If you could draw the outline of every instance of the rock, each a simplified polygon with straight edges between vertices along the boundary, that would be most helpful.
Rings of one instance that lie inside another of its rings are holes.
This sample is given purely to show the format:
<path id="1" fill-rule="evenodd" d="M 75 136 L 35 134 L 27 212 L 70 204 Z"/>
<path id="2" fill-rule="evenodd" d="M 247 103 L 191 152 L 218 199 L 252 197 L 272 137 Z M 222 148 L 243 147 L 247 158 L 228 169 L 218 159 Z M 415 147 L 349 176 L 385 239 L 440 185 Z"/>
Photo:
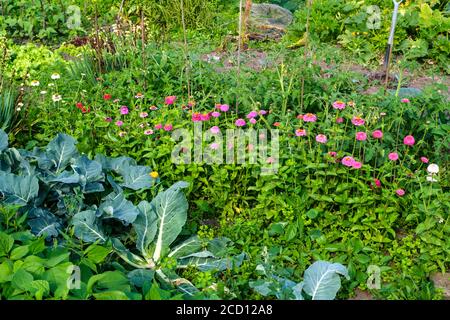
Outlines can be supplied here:
<path id="1" fill-rule="evenodd" d="M 288 10 L 273 4 L 261 3 L 263 4 L 253 4 L 251 10 L 249 21 L 250 36 L 253 38 L 271 38 L 276 39 L 281 37 L 286 31 L 286 29 L 293 20 L 293 14 Z"/>
<path id="2" fill-rule="evenodd" d="M 436 289 L 439 289 L 443 291 L 443 295 L 445 300 L 450 300 L 450 273 L 446 272 L 448 273 L 437 273 L 433 274 L 430 278 L 434 285 Z"/>

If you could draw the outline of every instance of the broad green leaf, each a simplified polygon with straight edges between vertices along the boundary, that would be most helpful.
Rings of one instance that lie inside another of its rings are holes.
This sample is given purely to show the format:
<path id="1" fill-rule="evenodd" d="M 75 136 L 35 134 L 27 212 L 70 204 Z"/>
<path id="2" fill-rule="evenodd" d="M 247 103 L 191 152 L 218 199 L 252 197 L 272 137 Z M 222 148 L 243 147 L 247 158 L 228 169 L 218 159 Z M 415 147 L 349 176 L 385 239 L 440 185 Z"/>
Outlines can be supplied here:
<path id="1" fill-rule="evenodd" d="M 77 143 L 75 139 L 65 134 L 59 133 L 56 138 L 51 141 L 48 145 L 46 149 L 47 153 L 47 157 L 51 160 L 53 164 L 54 172 L 58 173 L 63 171 L 69 163 L 71 159 L 77 157 L 78 153 L 76 146 Z"/>
<path id="2" fill-rule="evenodd" d="M 23 206 L 27 205 L 29 201 L 35 198 L 38 194 L 39 188 L 38 179 L 34 176 L 19 176 L 12 174 L 8 174 L 0 171 L 0 194 L 3 194 L 6 198 L 4 203 L 15 204 Z"/>
<path id="3" fill-rule="evenodd" d="M 304 291 L 314 300 L 333 300 L 341 286 L 341 283 L 339 275 L 342 275 L 348 279 L 349 278 L 347 269 L 342 265 L 338 263 L 331 263 L 323 261 L 316 261 L 305 271 L 304 278 Z"/>
<path id="4" fill-rule="evenodd" d="M 8 261 L 3 261 L 0 265 L 0 284 L 3 283 L 11 281 L 11 279 L 13 275 L 13 271 L 12 264 Z"/>
<path id="5" fill-rule="evenodd" d="M 136 165 L 136 161 L 135 160 L 128 157 L 120 156 L 122 157 L 114 158 L 110 158 L 105 156 L 101 154 L 97 154 L 95 158 L 95 160 L 101 164 L 103 169 L 104 170 L 109 171 L 113 171 L 120 174 L 122 173 L 123 168 Z"/>
<path id="6" fill-rule="evenodd" d="M 74 234 L 80 239 L 85 242 L 94 242 L 99 241 L 102 243 L 106 241 L 106 237 L 98 224 L 98 220 L 96 216 L 96 212 L 92 210 L 86 210 L 88 211 L 83 211 L 76 214 L 72 219 L 72 223 L 74 227 Z"/>
<path id="7" fill-rule="evenodd" d="M 292 287 L 292 292 L 295 298 L 295 300 L 304 300 L 304 298 L 302 294 L 303 289 L 304 285 L 304 282 L 301 282 Z"/>
<path id="8" fill-rule="evenodd" d="M 14 261 L 15 260 L 21 259 L 23 257 L 29 252 L 29 246 L 27 245 L 23 246 L 21 246 L 17 247 L 12 250 L 10 255 L 10 259 Z"/>
<path id="9" fill-rule="evenodd" d="M 129 290 L 129 283 L 128 279 L 122 272 L 118 271 L 109 271 L 93 276 L 90 278 L 87 284 L 87 293 L 93 293 L 94 287 L 97 289 L 117 290 L 124 291 Z"/>
<path id="10" fill-rule="evenodd" d="M 189 185 L 185 182 L 178 182 L 165 191 L 160 193 L 152 200 L 151 204 L 157 216 L 157 223 L 158 229 L 157 234 L 157 238 L 153 255 L 153 259 L 155 262 L 159 261 L 163 253 L 167 251 L 170 245 L 178 236 L 187 220 L 188 203 L 184 194 L 181 190 Z"/>
<path id="11" fill-rule="evenodd" d="M 121 186 L 134 190 L 138 190 L 151 187 L 155 181 L 150 177 L 151 170 L 149 167 L 143 166 L 129 166 L 125 168 L 127 169 L 122 170 L 122 174 L 124 181 Z"/>
<path id="12" fill-rule="evenodd" d="M 75 171 L 80 177 L 81 186 L 85 186 L 89 183 L 102 181 L 106 180 L 102 171 L 102 164 L 97 161 L 90 160 L 84 155 L 78 158 L 77 158 L 75 162 L 72 167 Z"/>
<path id="13" fill-rule="evenodd" d="M 97 293 L 94 293 L 93 295 L 96 300 L 130 300 L 126 293 L 118 290 L 114 290 L 112 291 L 105 291 Z"/>
<path id="14" fill-rule="evenodd" d="M 97 264 L 103 262 L 106 257 L 112 252 L 111 248 L 106 247 L 94 244 L 93 244 L 87 248 L 84 252 L 89 260 Z"/>
<path id="15" fill-rule="evenodd" d="M 202 247 L 202 242 L 197 235 L 195 235 L 186 240 L 182 243 L 174 247 L 170 252 L 168 256 L 177 259 L 183 257 L 185 257 L 191 254 L 199 251 Z"/>
<path id="16" fill-rule="evenodd" d="M 43 297 L 49 294 L 50 290 L 50 286 L 48 282 L 44 280 L 35 280 L 30 283 L 30 286 L 29 291 L 35 296 L 37 300 L 42 300 Z"/>
<path id="17" fill-rule="evenodd" d="M 232 269 L 241 265 L 246 255 L 242 253 L 236 256 L 228 257 L 219 259 L 214 257 L 210 257 L 211 253 L 207 251 L 203 251 L 196 255 L 194 254 L 188 257 L 179 260 L 177 264 L 177 268 L 186 268 L 190 266 L 198 268 L 201 272 L 212 271 L 219 271 L 228 270 Z M 201 254 L 204 253 L 204 255 Z"/>
<path id="18" fill-rule="evenodd" d="M 142 258 L 134 254 L 130 251 L 121 243 L 119 239 L 114 238 L 111 240 L 114 249 L 119 256 L 128 263 L 133 266 L 137 268 L 150 267 L 146 261 Z"/>
<path id="19" fill-rule="evenodd" d="M 147 284 L 152 282 L 154 277 L 155 271 L 146 269 L 137 269 L 128 273 L 127 277 L 134 286 L 139 287 L 143 287 L 147 282 Z"/>
<path id="20" fill-rule="evenodd" d="M 8 146 L 8 136 L 1 128 L 0 130 L 0 152 L 4 151 Z"/>
<path id="21" fill-rule="evenodd" d="M 8 255 L 14 244 L 14 238 L 6 233 L 2 232 L 0 232 L 0 257 Z"/>
<path id="22" fill-rule="evenodd" d="M 14 274 L 11 281 L 11 285 L 15 288 L 22 291 L 28 291 L 30 288 L 31 283 L 34 279 L 31 273 L 28 272 L 23 269 L 18 269 Z"/>
<path id="23" fill-rule="evenodd" d="M 148 256 L 148 247 L 153 241 L 155 237 L 157 231 L 156 216 L 155 212 L 152 210 L 152 206 L 146 201 L 141 201 L 138 206 L 139 214 L 136 219 L 133 223 L 133 226 L 136 232 L 137 236 L 136 246 L 143 256 L 146 257 Z"/>
<path id="24" fill-rule="evenodd" d="M 69 262 L 65 262 L 57 266 L 45 271 L 40 280 L 45 280 L 49 282 L 51 291 L 54 293 L 54 298 L 59 299 L 66 299 L 70 289 L 68 285 L 69 280 L 71 276 L 73 269 L 73 264 Z"/>
<path id="25" fill-rule="evenodd" d="M 46 238 L 54 237 L 58 236 L 61 225 L 61 221 L 55 215 L 48 211 L 40 208 L 33 208 L 30 212 L 30 219 L 28 220 L 28 224 L 31 228 L 32 233 L 38 236 L 46 236 Z"/>
<path id="26" fill-rule="evenodd" d="M 63 262 L 67 262 L 69 261 L 70 253 L 66 248 L 56 248 L 55 250 L 54 248 L 46 258 L 44 263 L 47 268 L 51 268 L 56 266 Z"/>
<path id="27" fill-rule="evenodd" d="M 114 218 L 120 220 L 126 224 L 133 223 L 138 215 L 139 213 L 138 209 L 133 205 L 133 203 L 125 199 L 124 193 L 117 193 L 113 192 L 106 197 L 104 202 L 100 205 L 99 210 L 100 214 L 102 214 L 104 218 Z"/>
<path id="28" fill-rule="evenodd" d="M 270 295 L 274 294 L 273 289 L 273 282 L 259 279 L 261 280 L 254 281 L 250 281 L 249 284 L 250 288 L 254 289 L 257 292 L 263 296 L 266 297 Z"/>

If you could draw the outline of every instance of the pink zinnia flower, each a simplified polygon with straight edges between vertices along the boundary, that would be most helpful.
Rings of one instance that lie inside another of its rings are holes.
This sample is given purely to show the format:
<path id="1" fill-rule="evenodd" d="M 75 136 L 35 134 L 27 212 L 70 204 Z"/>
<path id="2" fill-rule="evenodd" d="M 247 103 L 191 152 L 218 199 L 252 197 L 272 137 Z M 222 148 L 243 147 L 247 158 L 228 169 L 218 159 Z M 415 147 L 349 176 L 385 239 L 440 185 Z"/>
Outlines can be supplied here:
<path id="1" fill-rule="evenodd" d="M 316 122 L 317 118 L 316 114 L 308 113 L 303 116 L 303 120 L 306 122 Z"/>
<path id="2" fill-rule="evenodd" d="M 129 113 L 129 111 L 128 107 L 124 106 L 123 105 L 120 109 L 120 113 L 123 115 L 125 115 Z"/>
<path id="3" fill-rule="evenodd" d="M 324 145 L 327 141 L 327 137 L 325 135 L 321 134 L 320 134 L 316 136 L 316 141 L 320 143 L 324 143 Z"/>
<path id="4" fill-rule="evenodd" d="M 112 122 L 112 118 L 110 117 L 106 117 L 104 120 L 107 122 Z"/>
<path id="5" fill-rule="evenodd" d="M 395 191 L 397 195 L 401 197 L 404 196 L 405 192 L 403 189 L 398 189 Z"/>
<path id="6" fill-rule="evenodd" d="M 214 134 L 218 134 L 220 132 L 220 128 L 218 126 L 214 126 L 210 128 L 210 132 Z"/>
<path id="7" fill-rule="evenodd" d="M 356 140 L 361 141 L 365 141 L 367 138 L 367 134 L 364 132 L 357 132 L 356 135 Z"/>
<path id="8" fill-rule="evenodd" d="M 146 112 L 141 112 L 140 115 L 141 118 L 145 118 L 148 117 L 148 113 Z"/>
<path id="9" fill-rule="evenodd" d="M 356 126 L 361 126 L 365 124 L 365 120 L 358 116 L 354 116 L 356 117 L 353 117 L 351 121 L 352 121 L 352 123 Z"/>
<path id="10" fill-rule="evenodd" d="M 168 124 L 164 125 L 164 130 L 167 131 L 171 131 L 173 129 L 173 125 L 171 124 Z"/>
<path id="11" fill-rule="evenodd" d="M 205 114 L 201 114 L 200 117 L 201 121 L 208 121 L 210 118 L 210 114 L 208 113 L 203 113 Z"/>
<path id="12" fill-rule="evenodd" d="M 327 153 L 332 157 L 336 157 L 337 156 L 337 152 L 331 151 Z"/>
<path id="13" fill-rule="evenodd" d="M 192 116 L 192 121 L 195 122 L 199 122 L 203 119 L 201 119 L 201 114 L 199 113 L 193 113 Z"/>
<path id="14" fill-rule="evenodd" d="M 237 119 L 235 123 L 236 126 L 241 127 L 246 125 L 246 121 L 243 119 Z"/>
<path id="15" fill-rule="evenodd" d="M 392 161 L 396 161 L 400 158 L 399 157 L 398 153 L 392 152 L 394 153 L 389 153 L 388 158 Z"/>
<path id="16" fill-rule="evenodd" d="M 362 163 L 357 161 L 354 161 L 352 165 L 352 167 L 356 169 L 360 169 L 362 167 Z"/>
<path id="17" fill-rule="evenodd" d="M 405 103 L 410 103 L 410 100 L 407 98 L 405 98 L 400 100 L 402 101 L 400 102 Z"/>
<path id="18" fill-rule="evenodd" d="M 267 111 L 265 110 L 261 110 L 257 113 L 259 113 L 259 115 L 263 115 L 267 114 Z"/>
<path id="19" fill-rule="evenodd" d="M 375 178 L 374 180 L 376 187 L 380 188 L 381 186 L 381 181 L 380 180 Z"/>
<path id="20" fill-rule="evenodd" d="M 252 111 L 248 114 L 247 115 L 247 119 L 249 119 L 254 118 L 258 116 L 258 113 L 256 111 Z"/>
<path id="21" fill-rule="evenodd" d="M 306 130 L 304 129 L 297 129 L 295 132 L 296 136 L 306 136 Z"/>
<path id="22" fill-rule="evenodd" d="M 217 143 L 211 143 L 210 146 L 211 149 L 216 150 L 219 148 L 219 144 Z"/>
<path id="23" fill-rule="evenodd" d="M 336 101 L 332 104 L 333 108 L 341 110 L 345 109 L 346 105 L 343 101 Z"/>
<path id="24" fill-rule="evenodd" d="M 405 145 L 412 146 L 415 144 L 415 140 L 413 136 L 411 135 L 409 135 L 403 138 L 405 139 L 403 141 Z"/>
<path id="25" fill-rule="evenodd" d="M 342 117 L 338 117 L 336 120 L 336 124 L 337 122 L 339 124 L 344 122 L 344 119 Z"/>
<path id="26" fill-rule="evenodd" d="M 154 111 L 159 109 L 155 106 L 151 106 L 149 109 L 153 111 Z"/>
<path id="27" fill-rule="evenodd" d="M 227 112 L 229 110 L 229 106 L 225 104 L 221 105 L 220 106 L 220 110 L 223 112 Z"/>
<path id="28" fill-rule="evenodd" d="M 421 157 L 420 160 L 424 163 L 428 163 L 429 161 L 429 159 L 425 157 Z"/>
<path id="29" fill-rule="evenodd" d="M 220 116 L 222 114 L 219 112 L 215 111 L 211 113 L 211 116 L 216 118 Z"/>
<path id="30" fill-rule="evenodd" d="M 149 130 L 145 130 L 144 133 L 146 135 L 150 135 L 154 133 L 155 132 L 151 129 L 147 129 Z"/>
<path id="31" fill-rule="evenodd" d="M 381 139 L 383 136 L 383 132 L 380 130 L 376 130 L 372 132 L 372 134 L 373 138 L 377 139 Z"/>
<path id="32" fill-rule="evenodd" d="M 123 121 L 119 121 L 121 120 L 115 122 L 116 126 L 118 126 L 119 127 L 123 125 Z"/>
<path id="33" fill-rule="evenodd" d="M 163 125 L 162 127 L 162 124 L 156 124 L 155 127 L 156 130 L 158 130 L 162 129 Z"/>
<path id="34" fill-rule="evenodd" d="M 275 162 L 275 159 L 272 157 L 268 157 L 266 161 L 266 163 L 271 164 Z"/>
<path id="35" fill-rule="evenodd" d="M 257 122 L 258 121 L 254 118 L 252 118 L 248 121 L 252 124 L 256 124 Z"/>
<path id="36" fill-rule="evenodd" d="M 176 100 L 176 96 L 169 96 L 165 98 L 165 103 L 166 105 L 170 105 L 174 104 L 175 100 Z"/>
<path id="37" fill-rule="evenodd" d="M 343 158 L 341 162 L 342 162 L 342 164 L 348 167 L 352 167 L 354 162 L 355 162 L 354 158 L 350 156 L 347 156 Z"/>

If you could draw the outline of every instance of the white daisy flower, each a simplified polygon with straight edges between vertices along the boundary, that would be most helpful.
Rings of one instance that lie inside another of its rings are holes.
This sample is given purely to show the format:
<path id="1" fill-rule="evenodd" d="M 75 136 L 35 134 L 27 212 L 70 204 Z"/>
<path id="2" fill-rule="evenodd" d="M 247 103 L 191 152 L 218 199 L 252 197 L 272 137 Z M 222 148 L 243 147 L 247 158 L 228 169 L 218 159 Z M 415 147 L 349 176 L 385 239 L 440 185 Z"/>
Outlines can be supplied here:
<path id="1" fill-rule="evenodd" d="M 58 73 L 54 73 L 51 75 L 51 79 L 55 80 L 60 79 L 60 75 Z"/>
<path id="2" fill-rule="evenodd" d="M 53 94 L 55 95 L 52 95 L 52 100 L 55 102 L 61 101 L 62 100 L 62 96 L 57 94 Z"/>
<path id="3" fill-rule="evenodd" d="M 436 164 L 430 164 L 427 168 L 427 172 L 431 174 L 435 174 L 439 173 L 439 166 Z"/>
<path id="4" fill-rule="evenodd" d="M 40 82 L 38 80 L 35 80 L 31 81 L 30 85 L 34 87 L 36 87 L 40 85 Z"/>

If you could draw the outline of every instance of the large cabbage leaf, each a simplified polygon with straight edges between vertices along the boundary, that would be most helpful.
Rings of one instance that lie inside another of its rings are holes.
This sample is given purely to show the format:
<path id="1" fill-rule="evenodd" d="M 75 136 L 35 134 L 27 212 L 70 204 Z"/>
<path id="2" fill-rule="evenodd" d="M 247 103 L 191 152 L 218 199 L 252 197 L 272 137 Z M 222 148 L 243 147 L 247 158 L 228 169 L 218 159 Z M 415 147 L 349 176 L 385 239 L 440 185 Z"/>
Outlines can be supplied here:
<path id="1" fill-rule="evenodd" d="M 6 197 L 5 202 L 11 204 L 15 204 L 23 206 L 27 205 L 29 201 L 33 199 L 38 195 L 39 187 L 38 179 L 34 176 L 18 176 L 13 174 L 0 172 L 0 193 Z"/>
<path id="2" fill-rule="evenodd" d="M 333 300 L 341 286 L 340 275 L 341 275 L 349 279 L 348 271 L 344 266 L 338 263 L 332 263 L 324 261 L 316 261 L 305 271 L 304 278 L 304 283 L 303 290 L 310 296 L 312 300 Z"/>
<path id="3" fill-rule="evenodd" d="M 157 217 L 157 236 L 153 258 L 155 262 L 159 261 L 163 253 L 168 251 L 169 246 L 170 246 L 180 233 L 187 219 L 188 203 L 184 194 L 180 189 L 188 187 L 188 183 L 182 181 L 175 184 L 165 191 L 158 194 L 151 202 L 152 208 L 155 212 Z"/>
<path id="4" fill-rule="evenodd" d="M 147 253 L 149 245 L 153 242 L 157 231 L 156 216 L 155 212 L 152 210 L 152 206 L 147 201 L 143 201 L 137 206 L 139 213 L 136 219 L 133 223 L 133 226 L 136 232 L 137 236 L 136 247 L 141 252 L 144 257 L 148 257 L 148 253 Z"/>
<path id="5" fill-rule="evenodd" d="M 78 151 L 76 147 L 77 141 L 73 138 L 65 134 L 58 134 L 56 138 L 51 141 L 48 145 L 46 149 L 46 158 L 52 161 L 54 172 L 58 173 L 64 170 L 71 160 L 71 159 L 76 157 L 78 155 Z"/>
<path id="6" fill-rule="evenodd" d="M 4 151 L 8 146 L 8 136 L 4 131 L 0 129 L 0 152 Z"/>
<path id="7" fill-rule="evenodd" d="M 101 229 L 99 222 L 96 216 L 96 212 L 93 210 L 87 210 L 75 214 L 72 220 L 72 223 L 74 227 L 74 234 L 80 239 L 85 242 L 94 242 L 98 241 L 102 243 L 106 241 L 106 237 Z"/>

